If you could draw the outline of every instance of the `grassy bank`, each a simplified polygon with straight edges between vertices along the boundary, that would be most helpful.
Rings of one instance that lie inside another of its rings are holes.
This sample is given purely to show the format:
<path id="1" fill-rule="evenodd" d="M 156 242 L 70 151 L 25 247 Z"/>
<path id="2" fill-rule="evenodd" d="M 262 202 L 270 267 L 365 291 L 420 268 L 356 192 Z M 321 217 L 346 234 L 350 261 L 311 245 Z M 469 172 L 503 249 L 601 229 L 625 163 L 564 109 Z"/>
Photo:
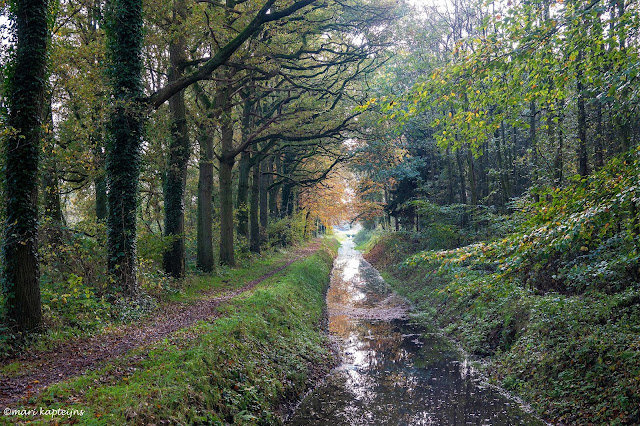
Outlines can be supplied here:
<path id="1" fill-rule="evenodd" d="M 510 217 L 508 232 L 458 248 L 449 248 L 445 239 L 437 250 L 428 234 L 395 233 L 380 236 L 367 256 L 389 279 L 399 292 L 413 301 L 425 321 L 433 322 L 462 344 L 467 351 L 486 360 L 486 371 L 495 382 L 532 402 L 543 417 L 564 424 L 640 424 L 640 187 L 637 183 L 640 172 L 640 154 L 639 150 L 610 161 L 608 165 L 584 179 L 575 178 L 566 188 L 538 188 L 535 194 L 519 201 L 518 211 Z"/>
<path id="2" fill-rule="evenodd" d="M 162 342 L 135 351 L 102 369 L 48 388 L 25 408 L 84 410 L 84 415 L 72 417 L 70 421 L 88 424 L 148 424 L 162 422 L 189 424 L 277 424 L 281 421 L 276 412 L 284 400 L 297 398 L 307 389 L 314 378 L 330 365 L 331 359 L 320 324 L 323 317 L 324 297 L 333 257 L 337 248 L 335 241 L 327 241 L 317 253 L 290 266 L 283 275 L 277 275 L 261 283 L 252 291 L 220 308 L 224 316 L 211 322 L 201 321 L 194 326 L 181 330 Z M 21 421 L 51 422 L 52 416 L 24 416 Z M 4 416 L 2 421 L 12 423 L 18 418 Z"/>
<path id="3" fill-rule="evenodd" d="M 213 274 L 193 273 L 180 280 L 171 279 L 156 271 L 151 274 L 146 266 L 140 274 L 141 286 L 143 290 L 142 296 L 134 302 L 119 301 L 111 304 L 104 294 L 100 295 L 92 285 L 74 275 L 67 281 L 44 281 L 41 286 L 44 319 L 46 324 L 46 331 L 29 336 L 22 346 L 12 347 L 12 336 L 0 323 L 0 359 L 7 357 L 11 358 L 21 351 L 36 352 L 55 349 L 59 345 L 80 338 L 86 338 L 123 325 L 143 321 L 154 315 L 163 305 L 174 303 L 195 303 L 202 298 L 204 293 L 216 293 L 235 290 L 247 283 L 277 269 L 295 254 L 295 248 L 291 247 L 286 250 L 273 250 L 250 260 L 245 259 L 238 268 L 219 267 Z M 2 294 L 0 296 L 0 313 L 3 309 Z M 0 365 L 0 373 L 4 372 L 4 367 Z"/>
<path id="4" fill-rule="evenodd" d="M 504 273 L 498 266 L 498 260 L 490 245 L 480 244 L 453 250 L 416 252 L 407 236 L 390 234 L 380 237 L 367 256 L 396 290 L 414 303 L 419 317 L 426 322 L 435 324 L 461 343 L 466 350 L 480 357 L 491 380 L 529 400 L 544 418 L 565 424 L 640 424 L 640 325 L 640 286 L 631 283 L 625 291 L 610 293 L 595 291 L 579 294 L 541 293 L 524 286 L 515 276 Z"/>

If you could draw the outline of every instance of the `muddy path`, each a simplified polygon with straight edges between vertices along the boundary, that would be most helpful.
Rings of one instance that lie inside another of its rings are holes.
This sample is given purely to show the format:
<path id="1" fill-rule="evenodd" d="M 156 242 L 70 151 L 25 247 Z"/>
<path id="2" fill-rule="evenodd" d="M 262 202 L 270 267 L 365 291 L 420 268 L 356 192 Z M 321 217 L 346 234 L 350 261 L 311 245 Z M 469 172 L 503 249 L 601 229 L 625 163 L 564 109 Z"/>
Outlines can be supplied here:
<path id="1" fill-rule="evenodd" d="M 215 291 L 203 294 L 200 300 L 191 304 L 177 302 L 165 303 L 155 312 L 137 322 L 113 328 L 89 338 L 67 341 L 53 349 L 41 352 L 35 351 L 26 352 L 17 357 L 2 360 L 3 365 L 19 362 L 19 369 L 13 374 L 0 374 L 0 408 L 17 404 L 38 393 L 48 386 L 82 374 L 88 370 L 99 368 L 134 349 L 149 345 L 161 340 L 179 330 L 193 325 L 199 320 L 212 320 L 220 316 L 217 307 L 239 295 L 249 291 L 265 280 L 281 272 L 293 263 L 314 253 L 322 245 L 318 239 L 310 244 L 293 252 L 282 263 L 263 275 L 232 291 Z"/>

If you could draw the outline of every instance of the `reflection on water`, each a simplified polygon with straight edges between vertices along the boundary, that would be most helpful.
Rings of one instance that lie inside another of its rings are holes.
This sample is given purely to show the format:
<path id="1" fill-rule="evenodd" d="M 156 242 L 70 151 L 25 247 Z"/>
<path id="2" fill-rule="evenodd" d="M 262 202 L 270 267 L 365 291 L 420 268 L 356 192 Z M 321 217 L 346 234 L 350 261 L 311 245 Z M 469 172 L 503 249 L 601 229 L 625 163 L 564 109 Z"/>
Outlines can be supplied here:
<path id="1" fill-rule="evenodd" d="M 329 315 L 329 332 L 338 340 L 342 364 L 331 373 L 326 381 L 305 398 L 289 421 L 290 425 L 535 425 L 542 423 L 522 410 L 520 406 L 492 389 L 484 387 L 474 379 L 469 364 L 459 360 L 455 351 L 441 338 L 409 323 L 406 317 L 407 307 L 402 299 L 393 294 L 376 270 L 364 260 L 359 252 L 353 249 L 353 243 L 349 240 L 342 245 L 332 273 L 331 285 L 327 295 Z"/>

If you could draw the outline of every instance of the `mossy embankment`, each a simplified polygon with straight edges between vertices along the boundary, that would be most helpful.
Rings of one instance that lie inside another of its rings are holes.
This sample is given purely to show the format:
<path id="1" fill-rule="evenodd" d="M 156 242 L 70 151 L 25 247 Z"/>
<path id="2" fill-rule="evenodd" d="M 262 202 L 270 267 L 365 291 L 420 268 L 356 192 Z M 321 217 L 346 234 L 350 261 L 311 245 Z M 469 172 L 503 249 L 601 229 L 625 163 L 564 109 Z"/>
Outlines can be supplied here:
<path id="1" fill-rule="evenodd" d="M 410 247 L 401 235 L 384 235 L 366 256 L 381 272 L 394 289 L 415 304 L 415 315 L 419 320 L 436 325 L 482 361 L 481 367 L 493 382 L 519 395 L 531 403 L 536 411 L 547 420 L 561 424 L 640 424 L 640 310 L 638 306 L 639 289 L 637 285 L 624 292 L 613 294 L 598 292 L 580 295 L 538 294 L 503 276 L 486 263 L 478 262 L 478 253 L 470 255 L 470 251 L 482 251 L 483 245 L 442 252 L 421 252 L 422 262 L 418 262 L 410 251 L 402 253 L 397 249 Z M 398 262 L 394 260 L 402 257 L 407 260 Z"/>
<path id="2" fill-rule="evenodd" d="M 370 242 L 367 257 L 396 290 L 414 303 L 417 317 L 435 324 L 483 361 L 482 367 L 493 381 L 529 401 L 543 418 L 558 424 L 640 424 L 640 241 L 638 204 L 640 193 L 637 177 L 640 172 L 640 155 L 639 151 L 630 158 L 623 156 L 588 178 L 574 182 L 566 189 L 552 189 L 538 194 L 539 202 L 532 198 L 513 219 L 514 227 L 504 236 L 454 249 L 426 251 L 419 234 L 399 233 L 377 234 L 375 244 Z"/>
<path id="3" fill-rule="evenodd" d="M 323 247 L 314 254 L 291 265 L 283 272 L 264 281 L 252 290 L 237 297 L 218 309 L 223 316 L 211 321 L 200 321 L 196 325 L 180 330 L 161 342 L 135 350 L 101 369 L 49 387 L 25 406 L 15 408 L 83 410 L 85 414 L 68 418 L 45 416 L 4 416 L 3 422 L 78 422 L 84 424 L 147 424 L 167 422 L 173 424 L 277 424 L 281 422 L 278 412 L 286 401 L 298 399 L 317 378 L 332 365 L 332 357 L 321 325 L 324 315 L 325 295 L 332 263 L 338 246 L 335 240 L 325 240 Z"/>

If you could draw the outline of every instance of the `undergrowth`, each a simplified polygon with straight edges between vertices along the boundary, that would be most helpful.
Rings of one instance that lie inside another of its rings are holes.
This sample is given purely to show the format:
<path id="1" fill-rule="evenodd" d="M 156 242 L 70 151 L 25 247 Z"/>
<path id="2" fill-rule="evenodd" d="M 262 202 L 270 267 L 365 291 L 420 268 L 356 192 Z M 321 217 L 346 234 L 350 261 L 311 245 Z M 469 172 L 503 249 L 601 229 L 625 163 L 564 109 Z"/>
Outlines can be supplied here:
<path id="1" fill-rule="evenodd" d="M 567 424 L 640 424 L 640 258 L 639 245 L 640 162 L 637 154 L 626 156 L 614 160 L 606 167 L 584 180 L 576 180 L 566 189 L 548 189 L 537 194 L 540 201 L 526 203 L 514 222 L 520 224 L 507 236 L 497 240 L 477 243 L 456 249 L 420 251 L 420 244 L 399 233 L 383 235 L 369 253 L 370 260 L 388 275 L 392 285 L 414 302 L 421 316 L 434 322 L 463 344 L 467 350 L 490 361 L 487 369 L 494 381 L 532 401 L 544 417 Z"/>

